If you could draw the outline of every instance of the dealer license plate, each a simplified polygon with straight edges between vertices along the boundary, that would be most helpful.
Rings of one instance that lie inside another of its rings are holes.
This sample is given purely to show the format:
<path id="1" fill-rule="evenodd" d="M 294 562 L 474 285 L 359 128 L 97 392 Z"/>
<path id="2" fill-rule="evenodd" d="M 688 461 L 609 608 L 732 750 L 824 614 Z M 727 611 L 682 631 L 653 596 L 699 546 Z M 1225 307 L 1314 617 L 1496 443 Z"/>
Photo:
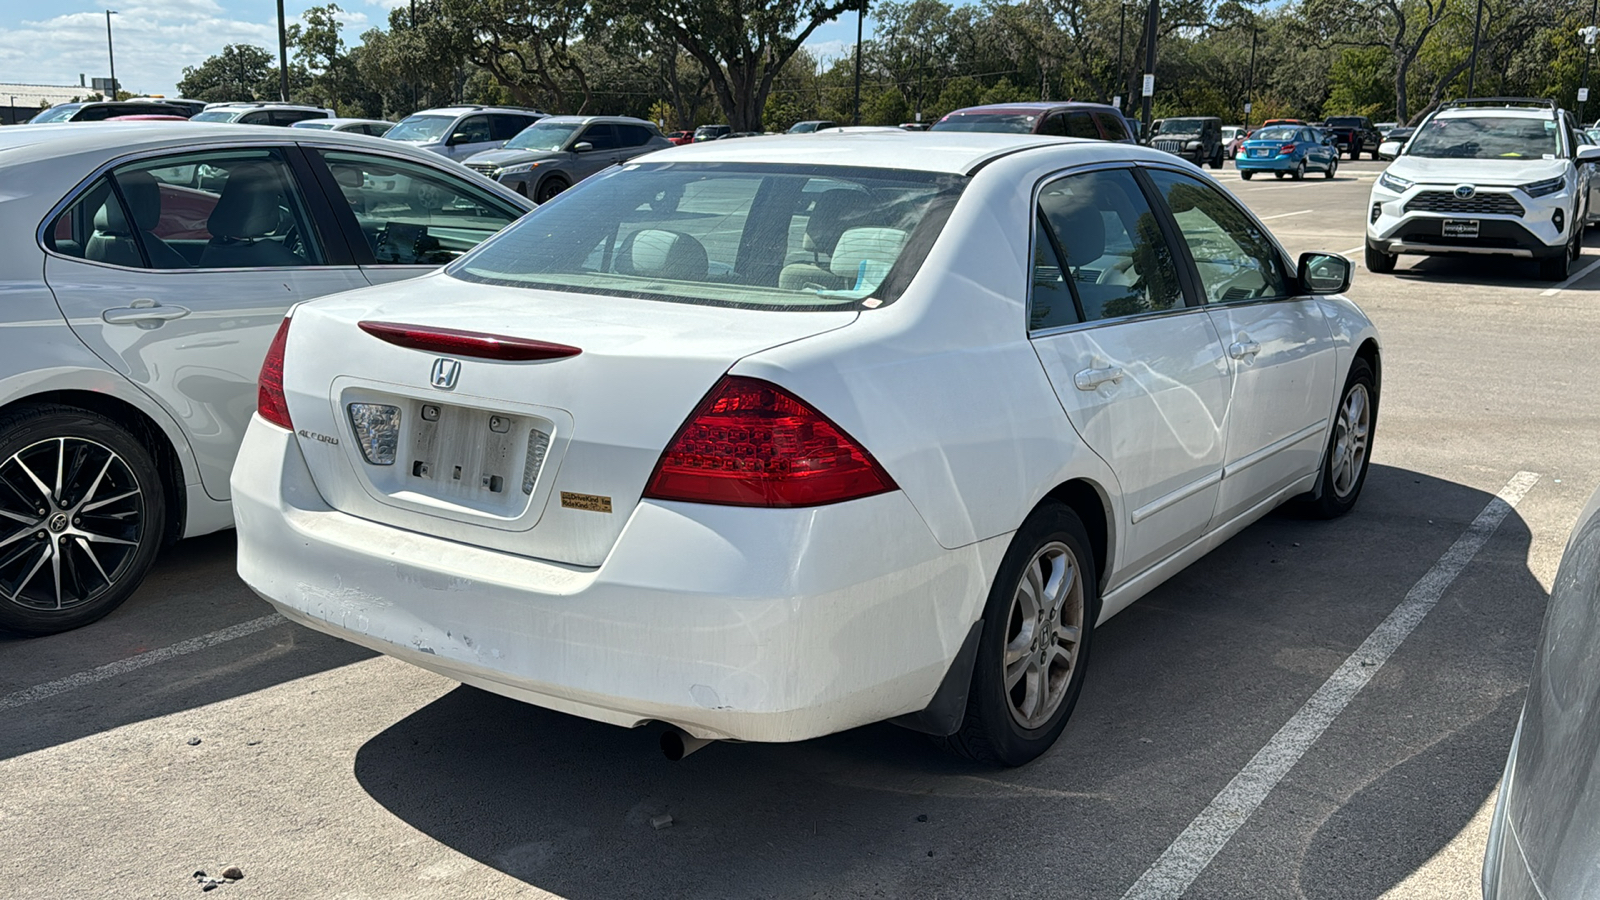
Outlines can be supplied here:
<path id="1" fill-rule="evenodd" d="M 1480 224 L 1479 220 L 1444 219 L 1442 225 L 1442 233 L 1444 237 L 1471 238 L 1479 237 Z"/>

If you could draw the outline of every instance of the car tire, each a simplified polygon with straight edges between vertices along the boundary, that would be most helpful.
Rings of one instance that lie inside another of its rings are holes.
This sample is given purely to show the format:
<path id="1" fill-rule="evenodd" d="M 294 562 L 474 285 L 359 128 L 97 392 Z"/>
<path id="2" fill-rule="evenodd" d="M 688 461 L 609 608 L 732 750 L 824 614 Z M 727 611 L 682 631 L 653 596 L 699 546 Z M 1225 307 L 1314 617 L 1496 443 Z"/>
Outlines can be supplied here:
<path id="1" fill-rule="evenodd" d="M 1374 145 L 1373 149 L 1370 152 L 1370 160 L 1375 161 L 1380 160 L 1380 153 L 1379 149 L 1381 145 Z"/>
<path id="2" fill-rule="evenodd" d="M 1247 181 L 1251 180 L 1253 176 L 1253 171 L 1248 170 L 1244 170 L 1240 172 L 1240 176 L 1242 180 Z"/>
<path id="3" fill-rule="evenodd" d="M 1352 144 L 1350 150 L 1348 151 L 1349 157 L 1352 161 L 1357 159 L 1361 152 L 1361 148 L 1359 144 Z"/>
<path id="4" fill-rule="evenodd" d="M 1335 155 L 1330 161 L 1324 171 L 1325 179 L 1330 180 L 1335 177 L 1339 163 L 1337 155 Z"/>
<path id="5" fill-rule="evenodd" d="M 1394 271 L 1397 261 L 1397 255 L 1383 252 L 1370 242 L 1365 242 L 1364 264 L 1368 271 L 1377 274 L 1388 274 Z"/>
<path id="6" fill-rule="evenodd" d="M 540 183 L 533 198 L 535 203 L 540 204 L 548 202 L 558 194 L 567 189 L 569 185 L 565 178 L 554 174 Z"/>
<path id="7" fill-rule="evenodd" d="M 1286 177 L 1287 173 L 1280 171 L 1276 171 L 1273 173 L 1275 178 L 1281 180 Z"/>
<path id="8" fill-rule="evenodd" d="M 1568 242 L 1561 254 L 1540 260 L 1540 279 L 1550 281 L 1564 281 L 1569 277 L 1572 265 L 1577 255 L 1581 255 L 1580 232 L 1575 231 L 1574 236 Z"/>
<path id="9" fill-rule="evenodd" d="M 1294 180 L 1299 181 L 1304 180 L 1307 172 L 1307 166 L 1305 160 L 1302 160 L 1298 163 L 1293 175 Z"/>
<path id="10" fill-rule="evenodd" d="M 962 728 L 950 736 L 935 739 L 946 749 L 967 759 L 1009 767 L 1026 764 L 1049 750 L 1063 730 L 1080 693 L 1088 662 L 1094 623 L 1098 613 L 1098 576 L 1086 528 L 1067 505 L 1050 501 L 1030 514 L 1016 533 L 1002 561 L 988 599 Z"/>
<path id="11" fill-rule="evenodd" d="M 1321 473 L 1322 489 L 1320 497 L 1304 500 L 1301 505 L 1303 511 L 1315 518 L 1331 519 L 1346 514 L 1357 504 L 1368 471 L 1378 412 L 1378 396 L 1373 370 L 1365 359 L 1358 357 L 1352 362 L 1334 419 L 1333 427 L 1323 459 Z"/>
<path id="12" fill-rule="evenodd" d="M 124 602 L 147 576 L 165 535 L 166 511 L 162 480 L 148 449 L 123 426 L 99 413 L 65 406 L 29 406 L 0 418 L 0 486 L 0 543 L 0 628 L 25 635 L 48 635 L 77 628 L 102 618 Z"/>

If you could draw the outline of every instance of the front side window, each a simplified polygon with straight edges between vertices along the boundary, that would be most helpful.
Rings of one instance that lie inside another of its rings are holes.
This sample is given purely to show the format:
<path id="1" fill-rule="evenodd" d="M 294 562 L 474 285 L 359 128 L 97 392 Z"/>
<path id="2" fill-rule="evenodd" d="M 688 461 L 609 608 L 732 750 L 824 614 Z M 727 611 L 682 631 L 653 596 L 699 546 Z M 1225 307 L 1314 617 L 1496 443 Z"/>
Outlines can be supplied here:
<path id="1" fill-rule="evenodd" d="M 276 149 L 249 149 L 182 154 L 129 163 L 113 170 L 103 189 L 97 184 L 58 218 L 51 232 L 57 241 L 51 248 L 66 255 L 133 268 L 172 269 L 256 268 L 319 265 L 325 261 L 289 167 Z"/>
<path id="2" fill-rule="evenodd" d="M 581 123 L 570 122 L 554 122 L 546 120 L 537 123 L 521 131 L 505 145 L 506 149 L 518 149 L 538 151 L 553 151 L 562 149 L 570 137 L 581 127 Z"/>
<path id="3" fill-rule="evenodd" d="M 440 265 L 450 262 L 515 220 L 521 212 L 468 183 L 417 164 L 387 157 L 334 150 L 318 150 L 340 188 L 378 264 L 387 265 Z"/>
<path id="4" fill-rule="evenodd" d="M 1222 192 L 1192 177 L 1167 170 L 1150 170 L 1150 175 L 1171 212 L 1196 267 L 1205 301 L 1213 303 L 1281 297 L 1290 294 L 1291 278 L 1280 254 L 1267 232 L 1253 221 L 1244 210 Z"/>
<path id="5" fill-rule="evenodd" d="M 456 127 L 450 141 L 453 144 L 468 144 L 492 141 L 488 115 L 475 115 L 464 118 Z"/>
<path id="6" fill-rule="evenodd" d="M 700 304 L 773 309 L 873 308 L 896 298 L 915 272 L 968 179 L 944 174 L 840 167 L 725 163 L 634 164 L 590 179 L 533 212 L 447 270 L 465 281 Z"/>
<path id="7" fill-rule="evenodd" d="M 617 149 L 618 144 L 612 126 L 605 123 L 597 123 L 589 126 L 579 138 L 578 143 L 587 142 L 591 144 L 593 150 L 597 151 Z"/>
<path id="8" fill-rule="evenodd" d="M 1521 160 L 1559 157 L 1558 123 L 1554 119 L 1520 116 L 1437 117 L 1428 120 L 1413 136 L 1407 148 L 1407 156 L 1441 158 Z"/>
<path id="9" fill-rule="evenodd" d="M 1085 321 L 1180 308 L 1185 301 L 1172 254 L 1153 211 L 1130 169 L 1115 169 L 1069 176 L 1047 184 L 1040 193 L 1039 210 L 1062 254 L 1061 265 L 1076 294 Z"/>

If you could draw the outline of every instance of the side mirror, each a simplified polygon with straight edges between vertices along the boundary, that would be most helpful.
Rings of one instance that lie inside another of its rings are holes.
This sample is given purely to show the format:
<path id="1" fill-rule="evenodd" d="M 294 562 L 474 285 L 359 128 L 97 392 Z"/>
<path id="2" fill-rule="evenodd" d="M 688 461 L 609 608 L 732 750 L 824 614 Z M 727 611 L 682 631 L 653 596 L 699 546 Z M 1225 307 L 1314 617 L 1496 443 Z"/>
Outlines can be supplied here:
<path id="1" fill-rule="evenodd" d="M 1579 164 L 1600 162 L 1600 146 L 1590 145 L 1580 145 L 1577 151 L 1577 161 Z"/>
<path id="2" fill-rule="evenodd" d="M 587 141 L 581 141 L 573 145 L 572 150 L 579 153 L 592 151 L 594 147 L 592 143 Z"/>
<path id="3" fill-rule="evenodd" d="M 1298 277 L 1305 292 L 1316 295 L 1342 293 L 1348 290 L 1352 280 L 1353 268 L 1350 261 L 1339 255 L 1323 252 L 1306 252 L 1299 257 L 1298 268 Z"/>
<path id="4" fill-rule="evenodd" d="M 1400 153 L 1403 142 L 1399 141 L 1383 141 L 1379 147 L 1379 156 L 1384 159 L 1394 160 Z"/>
<path id="5" fill-rule="evenodd" d="M 447 143 L 451 146 L 469 142 L 470 135 L 464 132 L 457 132 L 452 134 Z"/>

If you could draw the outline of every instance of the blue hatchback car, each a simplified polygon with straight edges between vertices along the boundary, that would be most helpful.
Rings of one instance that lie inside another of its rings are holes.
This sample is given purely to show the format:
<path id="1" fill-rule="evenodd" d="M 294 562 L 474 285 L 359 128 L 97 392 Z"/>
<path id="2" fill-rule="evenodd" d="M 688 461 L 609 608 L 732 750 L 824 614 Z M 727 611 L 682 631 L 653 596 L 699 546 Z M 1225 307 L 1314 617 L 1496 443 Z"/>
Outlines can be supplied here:
<path id="1" fill-rule="evenodd" d="M 1334 178 L 1338 165 L 1338 153 L 1336 147 L 1311 126 L 1276 125 L 1261 128 L 1243 142 L 1234 161 L 1244 180 L 1249 180 L 1257 171 L 1270 171 L 1278 178 L 1291 176 L 1298 180 L 1303 179 L 1310 168 L 1321 171 L 1327 179 Z"/>

